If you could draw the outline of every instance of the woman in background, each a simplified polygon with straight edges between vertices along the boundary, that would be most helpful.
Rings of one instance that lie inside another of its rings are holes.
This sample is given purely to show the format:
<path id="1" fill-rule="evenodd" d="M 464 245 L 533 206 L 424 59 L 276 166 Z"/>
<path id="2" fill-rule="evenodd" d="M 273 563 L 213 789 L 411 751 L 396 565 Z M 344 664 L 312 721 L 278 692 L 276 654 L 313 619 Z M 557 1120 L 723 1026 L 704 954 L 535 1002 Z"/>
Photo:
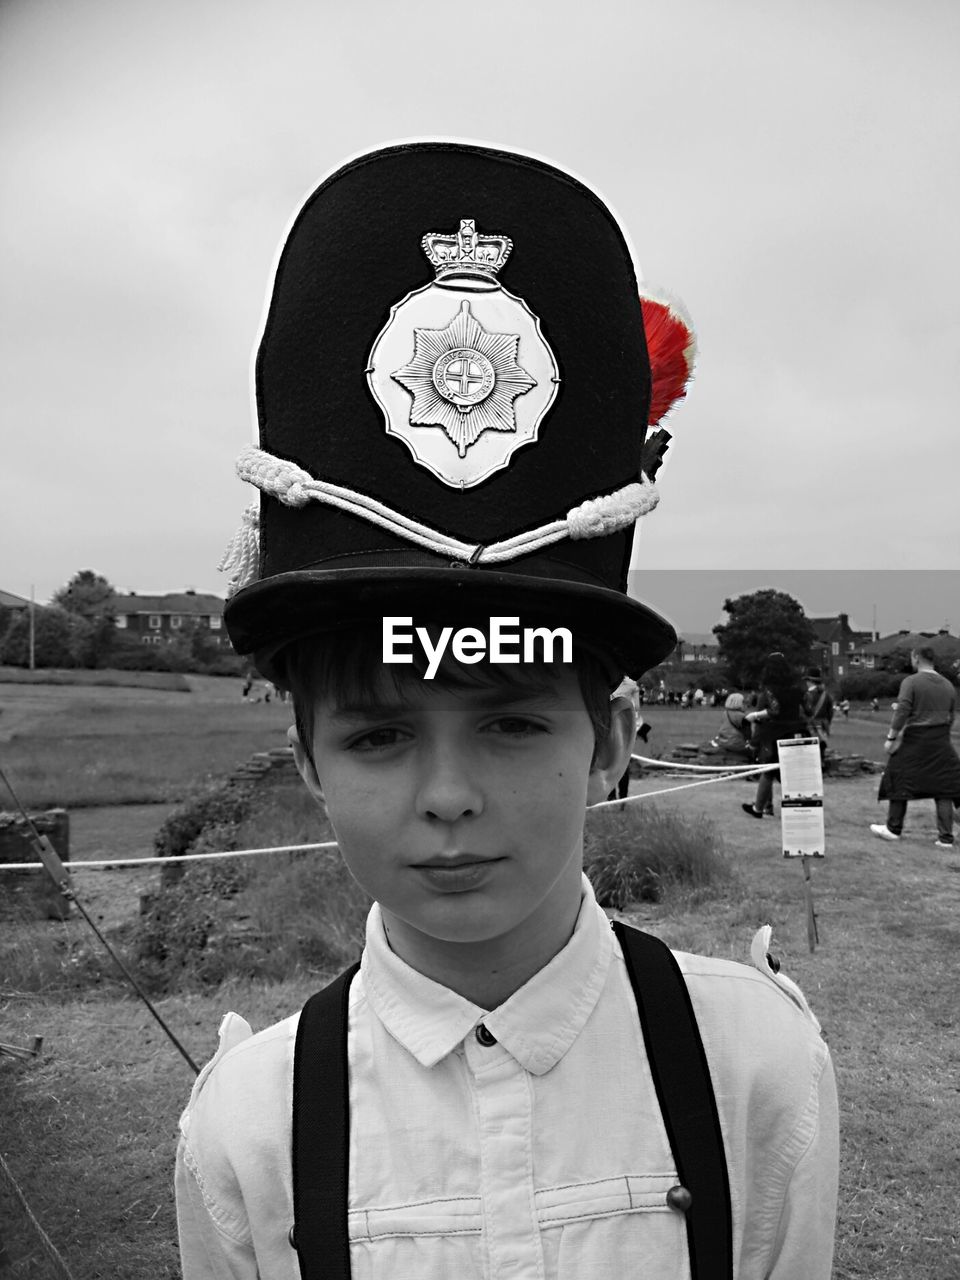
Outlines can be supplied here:
<path id="1" fill-rule="evenodd" d="M 746 714 L 745 720 L 753 724 L 753 744 L 756 750 L 758 764 L 779 763 L 777 739 L 806 735 L 809 731 L 804 704 L 805 690 L 798 675 L 782 653 L 774 652 L 765 659 L 760 678 L 761 690 L 757 709 Z M 761 775 L 754 803 L 743 803 L 742 809 L 754 818 L 762 818 L 765 812 L 773 814 L 772 797 L 773 783 L 780 778 L 779 771 L 770 770 Z"/>

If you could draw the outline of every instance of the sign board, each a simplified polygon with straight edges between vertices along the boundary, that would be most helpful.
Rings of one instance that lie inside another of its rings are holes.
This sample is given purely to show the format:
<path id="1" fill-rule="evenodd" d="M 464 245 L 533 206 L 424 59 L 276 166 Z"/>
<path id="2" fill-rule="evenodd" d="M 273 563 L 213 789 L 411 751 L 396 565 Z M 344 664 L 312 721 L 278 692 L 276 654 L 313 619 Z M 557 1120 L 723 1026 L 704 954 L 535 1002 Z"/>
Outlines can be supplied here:
<path id="1" fill-rule="evenodd" d="M 814 737 L 778 740 L 782 800 L 781 807 L 782 846 L 784 857 L 824 857 L 825 843 L 823 808 L 823 786 L 819 740 Z"/>

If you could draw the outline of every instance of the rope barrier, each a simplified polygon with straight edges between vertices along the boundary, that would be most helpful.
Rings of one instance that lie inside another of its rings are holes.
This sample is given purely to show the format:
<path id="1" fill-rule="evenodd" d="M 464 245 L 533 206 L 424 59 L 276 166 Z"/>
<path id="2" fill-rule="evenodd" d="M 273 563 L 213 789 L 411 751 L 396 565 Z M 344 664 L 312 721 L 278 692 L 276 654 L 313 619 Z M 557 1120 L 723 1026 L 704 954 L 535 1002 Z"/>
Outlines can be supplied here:
<path id="1" fill-rule="evenodd" d="M 637 793 L 625 797 L 621 799 L 608 800 L 592 805 L 588 811 L 650 799 L 657 796 L 667 795 L 675 792 L 725 781 L 741 779 L 748 775 L 740 774 L 726 774 L 722 776 L 715 776 L 651 792 Z M 753 766 L 752 773 L 766 772 L 778 768 L 778 764 Z"/>
<path id="2" fill-rule="evenodd" d="M 780 767 L 778 764 L 767 765 L 751 764 L 710 766 L 693 764 L 677 761 L 667 761 L 662 759 L 650 758 L 634 754 L 631 759 L 647 766 L 656 767 L 673 770 L 685 770 L 693 772 L 711 772 L 745 776 Z"/>
<path id="3" fill-rule="evenodd" d="M 135 867 L 178 864 L 182 862 L 254 856 L 264 854 L 302 852 L 338 848 L 337 841 L 239 850 L 232 850 L 138 858 L 72 861 L 64 865 L 70 871 L 81 869 L 102 869 L 118 867 Z M 43 869 L 44 863 L 0 863 L 0 870 L 32 870 Z"/>
<path id="4" fill-rule="evenodd" d="M 22 1190 L 13 1175 L 2 1154 L 0 1154 L 0 1173 L 20 1205 L 39 1239 L 44 1250 L 56 1268 L 59 1276 L 64 1280 L 75 1280 L 63 1258 L 35 1216 Z"/>

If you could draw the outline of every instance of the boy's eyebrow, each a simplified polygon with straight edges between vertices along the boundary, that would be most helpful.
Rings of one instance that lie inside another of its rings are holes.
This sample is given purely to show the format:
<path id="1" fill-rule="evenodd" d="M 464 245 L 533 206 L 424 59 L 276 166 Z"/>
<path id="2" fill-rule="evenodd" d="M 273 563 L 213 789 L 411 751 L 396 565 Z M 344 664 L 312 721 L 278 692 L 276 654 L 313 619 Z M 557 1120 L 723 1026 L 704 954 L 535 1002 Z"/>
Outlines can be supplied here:
<path id="1" fill-rule="evenodd" d="M 492 686 L 488 687 L 476 686 L 477 697 L 471 697 L 471 704 L 482 710 L 507 706 L 525 705 L 546 700 L 557 700 L 558 693 L 551 683 L 532 682 L 518 687 Z M 332 719 L 376 718 L 397 716 L 409 712 L 413 704 L 409 701 L 400 697 L 389 699 L 375 697 L 367 699 L 340 704 L 329 714 Z M 474 692 L 473 685 L 455 692 Z"/>

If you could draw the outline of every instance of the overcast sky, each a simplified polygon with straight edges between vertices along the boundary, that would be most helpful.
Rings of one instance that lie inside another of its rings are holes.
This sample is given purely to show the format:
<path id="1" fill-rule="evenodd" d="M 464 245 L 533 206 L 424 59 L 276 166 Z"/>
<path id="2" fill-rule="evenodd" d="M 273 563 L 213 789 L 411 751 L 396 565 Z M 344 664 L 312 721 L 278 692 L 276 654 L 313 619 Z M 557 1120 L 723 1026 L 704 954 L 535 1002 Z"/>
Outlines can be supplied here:
<path id="1" fill-rule="evenodd" d="M 0 94 L 3 446 L 0 462 L 0 588 L 44 600 L 79 568 L 94 568 L 121 589 L 225 589 L 215 566 L 250 495 L 233 475 L 233 458 L 251 434 L 247 371 L 273 255 L 290 213 L 328 168 L 359 149 L 407 136 L 459 136 L 528 148 L 580 173 L 602 192 L 626 225 L 646 278 L 682 296 L 697 325 L 701 355 L 688 400 L 667 422 L 675 438 L 659 480 L 663 499 L 638 541 L 638 566 L 663 570 L 955 569 L 960 541 L 958 247 L 959 6 L 949 0 L 691 1 L 686 4 L 488 0 L 480 5 L 224 0 L 6 0 L 0 9 Z M 960 625 L 960 604 L 940 605 L 935 593 L 923 623 Z M 718 617 L 713 610 L 680 624 L 708 628 Z"/>

